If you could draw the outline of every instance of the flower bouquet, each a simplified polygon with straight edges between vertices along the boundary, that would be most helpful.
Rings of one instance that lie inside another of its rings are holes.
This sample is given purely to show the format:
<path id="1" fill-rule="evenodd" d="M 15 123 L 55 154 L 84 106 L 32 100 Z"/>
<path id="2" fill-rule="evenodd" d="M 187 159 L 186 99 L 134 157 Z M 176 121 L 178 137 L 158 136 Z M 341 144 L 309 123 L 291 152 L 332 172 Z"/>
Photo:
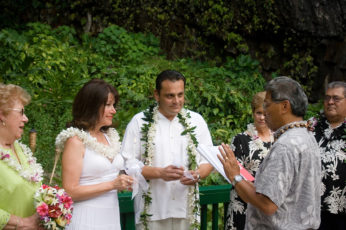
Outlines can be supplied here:
<path id="1" fill-rule="evenodd" d="M 36 193 L 34 198 L 36 210 L 40 218 L 41 222 L 46 229 L 53 230 L 60 230 L 64 229 L 67 224 L 69 224 L 72 217 L 73 202 L 70 196 L 61 188 L 57 186 L 53 186 L 53 187 L 43 184 Z"/>

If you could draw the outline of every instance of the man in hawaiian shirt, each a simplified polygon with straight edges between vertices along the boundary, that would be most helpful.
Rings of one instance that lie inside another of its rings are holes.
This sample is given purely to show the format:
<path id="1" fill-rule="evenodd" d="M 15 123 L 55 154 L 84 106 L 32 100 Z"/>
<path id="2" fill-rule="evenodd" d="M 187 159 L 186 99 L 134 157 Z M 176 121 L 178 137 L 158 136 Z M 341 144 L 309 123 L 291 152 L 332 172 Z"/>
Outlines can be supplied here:
<path id="1" fill-rule="evenodd" d="M 226 174 L 232 183 L 237 193 L 248 205 L 246 216 L 246 224 L 245 229 L 249 230 L 254 229 L 283 229 L 287 230 L 300 229 L 318 229 L 320 222 L 320 189 L 321 163 L 319 149 L 313 134 L 307 128 L 307 123 L 303 120 L 307 107 L 307 98 L 299 83 L 287 77 L 279 77 L 270 81 L 266 87 L 266 94 L 264 105 L 266 120 L 268 127 L 275 131 L 274 135 L 275 141 L 270 151 L 261 164 L 258 171 L 257 171 L 254 184 L 244 180 L 240 174 L 240 170 L 235 157 L 229 146 L 223 144 L 220 148 L 221 155 L 219 158 L 224 167 Z"/>
<path id="2" fill-rule="evenodd" d="M 337 230 L 346 230 L 346 149 L 346 98 L 346 82 L 329 82 L 324 98 L 324 112 L 319 115 L 319 117 L 310 119 L 312 122 L 315 137 L 319 145 L 321 152 L 322 175 L 321 224 L 319 229 L 324 230 L 330 229 Z"/>

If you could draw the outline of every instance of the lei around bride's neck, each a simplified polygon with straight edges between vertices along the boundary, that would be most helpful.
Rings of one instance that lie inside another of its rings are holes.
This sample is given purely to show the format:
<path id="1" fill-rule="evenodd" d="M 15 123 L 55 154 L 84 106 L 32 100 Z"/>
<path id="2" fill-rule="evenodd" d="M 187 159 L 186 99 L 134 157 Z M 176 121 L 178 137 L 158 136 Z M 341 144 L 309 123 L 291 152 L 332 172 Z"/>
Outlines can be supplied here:
<path id="1" fill-rule="evenodd" d="M 108 145 L 108 142 L 105 142 L 105 133 L 107 133 L 100 130 L 90 130 L 85 132 L 89 133 L 90 136 L 96 138 L 97 141 L 104 144 Z"/>
<path id="2" fill-rule="evenodd" d="M 94 150 L 101 155 L 102 155 L 107 158 L 113 160 L 118 153 L 119 153 L 121 146 L 121 144 L 119 140 L 120 139 L 118 134 L 116 130 L 112 128 L 109 128 L 105 134 L 109 137 L 110 142 L 108 146 L 102 143 L 97 141 L 97 138 L 92 136 L 90 133 L 80 129 L 72 127 L 69 128 L 60 132 L 56 139 L 56 146 L 58 151 L 62 152 L 64 148 L 65 142 L 70 138 L 74 136 L 78 136 L 84 144 Z"/>

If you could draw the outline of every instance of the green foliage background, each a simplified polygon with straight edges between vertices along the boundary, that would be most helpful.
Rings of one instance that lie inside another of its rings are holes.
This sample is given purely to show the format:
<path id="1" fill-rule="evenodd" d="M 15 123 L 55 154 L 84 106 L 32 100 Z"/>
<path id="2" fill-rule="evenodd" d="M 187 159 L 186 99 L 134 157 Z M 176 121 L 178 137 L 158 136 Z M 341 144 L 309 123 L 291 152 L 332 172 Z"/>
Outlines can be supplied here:
<path id="1" fill-rule="evenodd" d="M 47 178 L 52 170 L 55 152 L 55 138 L 71 118 L 71 106 L 75 95 L 85 82 L 93 78 L 102 78 L 116 87 L 120 95 L 120 100 L 114 120 L 114 124 L 122 137 L 127 124 L 133 115 L 144 109 L 153 102 L 153 92 L 157 74 L 166 69 L 174 69 L 183 73 L 187 77 L 186 96 L 186 107 L 201 114 L 207 122 L 215 145 L 225 142 L 229 143 L 232 136 L 244 130 L 247 123 L 252 121 L 250 103 L 253 94 L 263 90 L 265 81 L 259 71 L 259 63 L 246 55 L 240 55 L 235 58 L 228 57 L 223 64 L 216 66 L 214 62 L 204 62 L 188 59 L 168 60 L 162 53 L 159 46 L 160 41 L 151 34 L 133 33 L 115 25 L 111 25 L 95 37 L 85 34 L 79 38 L 73 28 L 65 26 L 58 27 L 54 29 L 47 25 L 38 23 L 28 23 L 20 30 L 6 29 L 0 30 L 0 82 L 18 84 L 27 90 L 32 96 L 32 102 L 26 107 L 26 113 L 29 118 L 29 122 L 26 126 L 23 141 L 28 144 L 28 131 L 34 128 L 37 132 L 37 149 L 35 154 L 44 167 Z M 203 184 L 219 184 L 225 182 L 217 174 L 213 174 L 205 180 Z M 58 165 L 56 181 L 59 184 L 60 165 Z M 311 115 L 318 110 L 318 106 L 312 109 Z"/>
<path id="2" fill-rule="evenodd" d="M 96 37 L 92 37 L 85 34 L 80 41 L 76 38 L 74 29 L 64 26 L 53 29 L 47 25 L 38 23 L 28 23 L 23 30 L 4 29 L 0 31 L 0 78 L 1 82 L 18 84 L 26 89 L 32 96 L 32 102 L 27 108 L 27 114 L 30 120 L 26 127 L 26 134 L 31 127 L 36 129 L 38 136 L 36 156 L 43 165 L 47 173 L 51 171 L 55 152 L 54 141 L 56 136 L 65 126 L 66 122 L 71 119 L 71 107 L 74 96 L 84 83 L 93 78 L 102 78 L 116 87 L 120 94 L 120 100 L 117 113 L 114 119 L 114 123 L 120 134 L 122 135 L 131 117 L 152 103 L 155 79 L 158 73 L 166 69 L 174 69 L 180 71 L 187 77 L 186 102 L 187 107 L 202 114 L 209 125 L 215 145 L 224 142 L 229 142 L 232 135 L 243 130 L 245 126 L 251 119 L 251 114 L 249 102 L 253 93 L 262 90 L 265 82 L 258 70 L 258 63 L 248 56 L 242 55 L 235 59 L 229 58 L 221 67 L 205 62 L 198 62 L 187 59 L 171 61 L 160 55 L 159 40 L 152 35 L 147 35 L 139 33 L 131 33 L 118 26 L 111 25 Z M 23 140 L 27 142 L 27 134 Z"/>
<path id="3" fill-rule="evenodd" d="M 186 102 L 187 107 L 202 114 L 208 124 L 213 137 L 214 144 L 229 142 L 232 136 L 245 129 L 247 123 L 252 120 L 249 103 L 253 94 L 262 90 L 266 79 L 270 79 L 272 72 L 290 76 L 302 84 L 308 95 L 316 92 L 316 84 L 319 80 L 318 58 L 313 49 L 320 40 L 303 34 L 292 33 L 295 29 L 286 23 L 285 16 L 276 8 L 285 1 L 261 0 L 206 1 L 184 0 L 159 0 L 155 1 L 141 0 L 132 1 L 122 0 L 68 0 L 64 1 L 50 0 L 15 0 L 1 2 L 0 27 L 0 82 L 13 83 L 23 86 L 33 97 L 32 103 L 25 109 L 30 120 L 25 129 L 24 142 L 28 144 L 28 131 L 34 127 L 38 133 L 36 157 L 43 165 L 48 177 L 53 165 L 55 151 L 54 142 L 56 135 L 65 127 L 65 123 L 71 119 L 71 106 L 74 96 L 80 87 L 91 78 L 102 78 L 116 86 L 121 96 L 114 124 L 121 135 L 132 116 L 153 102 L 154 79 L 158 73 L 165 69 L 175 69 L 180 71 L 187 77 Z M 203 185 L 226 183 L 218 174 L 213 174 L 203 181 Z M 312 116 L 321 108 L 321 103 L 310 107 L 306 117 Z M 60 184 L 60 164 L 54 180 Z M 35 21 L 46 23 L 28 23 Z"/>
<path id="4" fill-rule="evenodd" d="M 287 21 L 291 15 L 280 10 L 283 6 L 289 7 L 288 1 L 261 0 L 234 0 L 230 1 L 216 0 L 201 1 L 191 0 L 138 0 L 134 1 L 122 0 L 101 0 L 97 1 L 85 0 L 68 0 L 64 1 L 50 0 L 17 0 L 13 1 L 2 1 L 3 12 L 0 16 L 0 28 L 10 27 L 15 28 L 20 27 L 30 21 L 40 21 L 55 26 L 67 25 L 76 29 L 76 34 L 80 39 L 85 32 L 95 35 L 102 31 L 103 36 L 99 39 L 105 41 L 112 38 L 103 29 L 113 24 L 119 25 L 129 31 L 136 32 L 151 33 L 160 39 L 160 47 L 165 53 L 169 59 L 188 57 L 197 60 L 206 60 L 220 65 L 224 64 L 227 57 L 235 58 L 241 55 L 251 55 L 261 62 L 262 71 L 268 81 L 272 72 L 276 71 L 283 75 L 288 75 L 302 83 L 309 95 L 313 90 L 314 81 L 321 79 L 318 72 L 318 59 L 312 50 L 321 42 L 318 38 L 312 39 L 309 31 L 297 31 L 296 21 Z M 101 42 L 97 46 L 109 55 L 105 49 L 116 51 Z M 123 40 L 123 42 L 127 39 L 125 34 Z"/>
<path id="5" fill-rule="evenodd" d="M 120 95 L 120 100 L 114 120 L 114 125 L 122 136 L 128 123 L 133 115 L 144 109 L 153 102 L 153 93 L 157 74 L 166 69 L 174 69 L 183 73 L 187 77 L 186 96 L 186 107 L 199 113 L 203 116 L 208 124 L 215 145 L 225 142 L 229 143 L 232 137 L 246 128 L 246 124 L 252 121 L 250 103 L 253 94 L 264 89 L 265 80 L 260 73 L 258 61 L 251 59 L 249 55 L 241 54 L 234 58 L 228 56 L 221 65 L 214 61 L 197 61 L 193 59 L 184 58 L 175 60 L 168 60 L 160 48 L 160 40 L 152 34 L 133 33 L 115 25 L 110 25 L 95 37 L 85 33 L 79 36 L 73 28 L 66 26 L 61 26 L 54 29 L 45 24 L 37 23 L 28 23 L 20 29 L 1 29 L 0 34 L 0 82 L 18 84 L 27 90 L 32 97 L 32 102 L 25 109 L 30 122 L 26 125 L 23 141 L 28 144 L 28 131 L 34 128 L 37 132 L 37 146 L 35 155 L 43 166 L 46 173 L 46 182 L 53 167 L 55 151 L 55 138 L 60 131 L 65 128 L 66 122 L 71 120 L 71 109 L 74 96 L 84 83 L 93 78 L 102 78 L 116 87 Z M 226 182 L 220 175 L 213 173 L 203 181 L 201 185 L 221 184 Z M 60 183 L 61 167 L 59 163 L 53 183 Z M 308 115 L 313 116 L 322 106 L 318 105 L 310 109 Z M 223 220 L 218 220 L 221 225 Z"/>

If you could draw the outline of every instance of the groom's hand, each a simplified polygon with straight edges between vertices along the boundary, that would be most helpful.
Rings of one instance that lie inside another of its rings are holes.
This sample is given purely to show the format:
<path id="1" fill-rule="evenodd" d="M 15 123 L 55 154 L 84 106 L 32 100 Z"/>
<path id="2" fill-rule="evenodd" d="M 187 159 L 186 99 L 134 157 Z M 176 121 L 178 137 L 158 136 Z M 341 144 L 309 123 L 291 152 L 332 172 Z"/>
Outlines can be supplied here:
<path id="1" fill-rule="evenodd" d="M 166 181 L 178 180 L 181 179 L 184 173 L 184 168 L 182 167 L 178 167 L 171 165 L 168 166 L 164 168 L 161 168 L 160 177 L 162 179 Z"/>
<path id="2" fill-rule="evenodd" d="M 197 171 L 189 170 L 188 174 L 189 173 L 190 175 L 189 176 L 185 175 L 180 179 L 180 182 L 184 185 L 193 185 L 199 181 L 200 180 L 200 176 L 198 172 Z"/>

